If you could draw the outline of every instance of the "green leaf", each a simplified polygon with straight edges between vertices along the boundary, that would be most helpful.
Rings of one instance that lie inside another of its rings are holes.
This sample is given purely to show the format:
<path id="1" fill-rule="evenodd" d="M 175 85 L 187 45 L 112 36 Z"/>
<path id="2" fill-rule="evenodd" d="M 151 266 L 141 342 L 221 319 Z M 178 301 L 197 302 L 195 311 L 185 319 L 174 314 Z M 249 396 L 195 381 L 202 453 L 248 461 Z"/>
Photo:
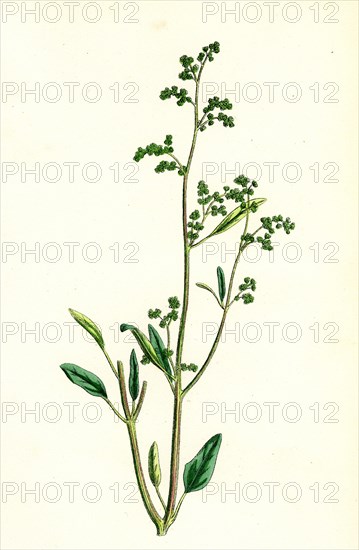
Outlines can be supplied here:
<path id="1" fill-rule="evenodd" d="M 149 476 L 154 487 L 158 487 L 161 482 L 161 470 L 160 466 L 158 446 L 155 441 L 151 446 L 149 451 L 148 460 L 148 466 Z"/>
<path id="2" fill-rule="evenodd" d="M 216 299 L 219 305 L 223 308 L 223 306 L 217 296 L 215 292 L 209 285 L 202 283 L 196 283 L 196 287 L 197 285 L 198 287 L 206 290 L 210 292 Z"/>
<path id="3" fill-rule="evenodd" d="M 204 283 L 196 283 L 196 287 L 197 285 L 198 287 L 206 290 L 210 292 L 215 296 L 216 296 L 216 295 L 213 289 L 208 285 Z"/>
<path id="4" fill-rule="evenodd" d="M 267 200 L 263 198 L 259 198 L 257 199 L 253 199 L 249 201 L 249 205 L 242 209 L 240 206 L 236 208 L 225 217 L 220 223 L 211 233 L 206 239 L 224 232 L 228 230 L 235 225 L 245 217 L 246 217 L 248 211 L 253 204 L 256 204 L 258 207 L 264 203 Z"/>
<path id="5" fill-rule="evenodd" d="M 192 460 L 185 465 L 183 478 L 186 493 L 197 491 L 203 489 L 209 482 L 213 474 L 216 462 L 222 439 L 221 433 L 211 437 Z"/>
<path id="6" fill-rule="evenodd" d="M 136 327 L 132 325 L 128 324 L 120 324 L 120 331 L 123 332 L 127 330 L 130 330 L 135 338 L 145 356 L 154 364 L 163 370 L 162 364 L 157 356 L 154 348 L 151 343 L 145 335 Z"/>
<path id="7" fill-rule="evenodd" d="M 129 389 L 133 402 L 137 399 L 139 392 L 139 371 L 137 358 L 135 350 L 133 349 L 130 356 L 130 368 L 129 385 Z"/>
<path id="8" fill-rule="evenodd" d="M 94 396 L 100 397 L 107 400 L 107 394 L 106 389 L 101 379 L 96 375 L 91 372 L 84 369 L 74 364 L 69 363 L 65 363 L 59 366 L 64 372 L 67 377 L 75 384 L 83 388 L 85 391 Z"/>
<path id="9" fill-rule="evenodd" d="M 170 375 L 172 375 L 172 372 L 168 358 L 166 354 L 166 348 L 163 342 L 161 337 L 155 328 L 150 324 L 148 326 L 150 341 L 161 363 L 162 368 Z"/>
<path id="10" fill-rule="evenodd" d="M 225 276 L 223 270 L 219 265 L 217 268 L 217 274 L 218 286 L 220 301 L 221 299 L 222 303 L 226 293 L 226 287 Z"/>
<path id="11" fill-rule="evenodd" d="M 102 350 L 103 350 L 105 346 L 101 331 L 93 321 L 85 315 L 70 308 L 69 311 L 72 316 L 78 324 L 84 328 L 95 340 Z"/>

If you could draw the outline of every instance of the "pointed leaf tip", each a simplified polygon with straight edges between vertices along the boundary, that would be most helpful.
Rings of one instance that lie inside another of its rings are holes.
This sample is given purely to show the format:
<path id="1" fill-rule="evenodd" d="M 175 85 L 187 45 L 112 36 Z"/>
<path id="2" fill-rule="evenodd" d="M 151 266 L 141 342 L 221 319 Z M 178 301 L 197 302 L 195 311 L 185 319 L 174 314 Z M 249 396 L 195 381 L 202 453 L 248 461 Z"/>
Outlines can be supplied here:
<path id="1" fill-rule="evenodd" d="M 224 232 L 228 230 L 235 225 L 244 218 L 246 217 L 247 213 L 251 208 L 254 204 L 258 207 L 262 205 L 267 200 L 264 198 L 260 198 L 256 199 L 252 199 L 249 201 L 249 205 L 242 209 L 241 206 L 237 207 L 224 218 L 219 224 L 210 234 L 207 238 L 217 235 Z"/>
<path id="2" fill-rule="evenodd" d="M 203 489 L 208 484 L 212 477 L 221 443 L 222 439 L 222 434 L 216 434 L 206 442 L 206 443 L 192 460 L 185 465 L 183 477 L 185 489 L 186 493 L 194 492 Z"/>
<path id="3" fill-rule="evenodd" d="M 222 303 L 226 293 L 226 287 L 225 276 L 223 270 L 219 265 L 217 268 L 217 274 L 218 286 L 219 296 Z"/>
<path id="4" fill-rule="evenodd" d="M 107 399 L 107 394 L 106 389 L 102 381 L 98 376 L 91 372 L 86 370 L 79 366 L 75 364 L 69 363 L 65 363 L 59 366 L 68 378 L 72 382 L 82 388 L 91 395 Z"/>
<path id="5" fill-rule="evenodd" d="M 148 327 L 150 342 L 152 345 L 160 362 L 163 369 L 171 376 L 172 372 L 168 358 L 166 354 L 166 349 L 162 339 L 157 330 L 149 323 Z"/>
<path id="6" fill-rule="evenodd" d="M 158 487 L 161 482 L 161 471 L 159 457 L 159 452 L 157 442 L 154 442 L 151 446 L 149 451 L 148 460 L 148 464 L 149 476 L 154 487 Z"/>
<path id="7" fill-rule="evenodd" d="M 83 314 L 73 309 L 69 308 L 69 311 L 71 315 L 79 325 L 87 331 L 94 339 L 103 350 L 105 346 L 101 331 L 97 325 L 90 318 Z"/>
<path id="8" fill-rule="evenodd" d="M 131 330 L 135 328 L 134 326 L 130 324 L 122 323 L 120 326 L 120 330 L 121 332 L 125 332 L 127 330 Z"/>
<path id="9" fill-rule="evenodd" d="M 137 399 L 139 392 L 139 368 L 136 353 L 134 349 L 133 349 L 130 356 L 130 368 L 129 385 L 129 389 L 133 402 Z"/>
<path id="10" fill-rule="evenodd" d="M 125 332 L 126 330 L 130 330 L 137 342 L 142 351 L 147 358 L 154 364 L 162 370 L 163 368 L 159 358 L 156 353 L 155 349 L 154 349 L 152 344 L 142 331 L 136 327 L 132 325 L 124 323 L 120 325 L 121 332 Z"/>

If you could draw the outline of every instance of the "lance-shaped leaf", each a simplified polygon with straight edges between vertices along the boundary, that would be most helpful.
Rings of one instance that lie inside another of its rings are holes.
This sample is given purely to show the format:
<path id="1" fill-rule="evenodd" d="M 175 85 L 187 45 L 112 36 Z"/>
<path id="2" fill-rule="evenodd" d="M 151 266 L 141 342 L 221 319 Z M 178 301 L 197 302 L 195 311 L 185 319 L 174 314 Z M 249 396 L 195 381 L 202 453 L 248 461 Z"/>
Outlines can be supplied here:
<path id="1" fill-rule="evenodd" d="M 222 439 L 221 433 L 211 437 L 192 460 L 185 465 L 183 478 L 186 493 L 197 491 L 203 489 L 209 482 L 213 474 L 216 462 Z"/>
<path id="2" fill-rule="evenodd" d="M 148 326 L 150 341 L 155 351 L 157 356 L 161 363 L 162 368 L 170 375 L 172 375 L 172 372 L 168 358 L 166 354 L 166 348 L 163 342 L 161 337 L 155 328 L 150 324 Z"/>
<path id="3" fill-rule="evenodd" d="M 133 402 L 137 399 L 139 392 L 139 370 L 137 358 L 135 350 L 133 349 L 130 356 L 130 366 L 129 385 L 129 389 Z"/>
<path id="4" fill-rule="evenodd" d="M 220 300 L 223 302 L 226 292 L 226 287 L 225 276 L 223 270 L 219 265 L 217 268 L 217 272 L 218 288 Z"/>
<path id="5" fill-rule="evenodd" d="M 128 330 L 130 330 L 135 338 L 145 356 L 154 364 L 162 370 L 163 368 L 161 363 L 151 343 L 145 335 L 136 327 L 132 325 L 128 324 L 121 324 L 120 327 L 121 332 Z"/>
<path id="6" fill-rule="evenodd" d="M 208 285 L 204 283 L 196 283 L 196 286 L 202 289 L 204 289 L 210 292 L 216 299 L 216 300 L 218 303 L 222 308 L 223 310 L 223 306 L 218 298 L 218 297 L 213 289 Z"/>
<path id="7" fill-rule="evenodd" d="M 84 389 L 85 391 L 94 396 L 100 397 L 107 400 L 107 394 L 106 389 L 102 381 L 98 376 L 91 372 L 84 369 L 77 365 L 69 363 L 65 363 L 59 366 L 64 372 L 66 376 L 70 379 L 70 381 Z"/>
<path id="8" fill-rule="evenodd" d="M 163 367 L 160 359 L 157 355 L 151 343 L 147 337 L 136 327 L 123 323 L 120 327 L 120 332 L 125 332 L 125 330 L 130 330 L 136 339 L 138 344 L 146 357 L 157 367 L 168 376 L 174 380 L 172 374 L 168 373 Z"/>
<path id="9" fill-rule="evenodd" d="M 70 308 L 69 311 L 72 316 L 80 326 L 82 326 L 95 340 L 99 346 L 100 346 L 103 350 L 105 346 L 101 331 L 93 321 L 85 315 L 81 313 Z"/>
<path id="10" fill-rule="evenodd" d="M 155 441 L 151 446 L 149 451 L 148 460 L 148 466 L 149 476 L 154 487 L 159 487 L 161 480 L 161 470 L 160 466 L 158 446 Z"/>
<path id="11" fill-rule="evenodd" d="M 263 204 L 267 200 L 264 198 L 259 198 L 250 200 L 248 205 L 244 208 L 238 207 L 228 214 L 211 233 L 206 239 L 224 232 L 228 230 L 239 222 L 246 217 L 248 210 L 250 211 L 252 206 L 255 204 L 258 207 Z"/>

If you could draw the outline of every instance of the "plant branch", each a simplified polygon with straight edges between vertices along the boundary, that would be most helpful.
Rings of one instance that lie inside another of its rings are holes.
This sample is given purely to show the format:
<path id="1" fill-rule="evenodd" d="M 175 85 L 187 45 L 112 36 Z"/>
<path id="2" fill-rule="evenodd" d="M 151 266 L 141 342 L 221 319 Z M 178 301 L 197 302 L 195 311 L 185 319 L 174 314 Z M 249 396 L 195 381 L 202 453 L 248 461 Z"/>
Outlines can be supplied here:
<path id="1" fill-rule="evenodd" d="M 206 241 L 211 237 L 211 235 L 207 235 L 209 236 L 205 237 L 196 243 L 195 243 L 191 245 L 191 249 L 195 248 L 200 245 L 204 243 Z"/>
<path id="2" fill-rule="evenodd" d="M 179 501 L 175 511 L 174 514 L 174 520 L 175 520 L 178 514 L 184 499 L 187 493 L 185 491 L 181 497 Z"/>
<path id="3" fill-rule="evenodd" d="M 161 494 L 158 486 L 155 486 L 156 492 L 159 499 L 163 507 L 165 512 L 166 512 L 166 506 Z"/>
<path id="4" fill-rule="evenodd" d="M 171 339 L 170 336 L 170 328 L 171 320 L 166 324 L 167 342 L 167 351 L 170 352 Z M 171 365 L 173 372 L 174 374 L 175 372 L 175 366 L 173 362 L 172 358 L 169 354 L 169 361 Z"/>
<path id="5" fill-rule="evenodd" d="M 223 305 L 215 292 L 212 288 L 207 285 L 205 285 L 202 283 L 196 283 L 196 287 L 197 285 L 198 287 L 206 290 L 212 294 L 215 298 L 221 309 L 224 309 L 224 305 Z"/>
<path id="6" fill-rule="evenodd" d="M 171 153 L 167 152 L 169 153 L 165 153 L 169 156 L 174 159 L 177 163 L 179 168 L 184 171 L 184 167 L 180 161 L 178 159 L 173 153 Z"/>
<path id="7" fill-rule="evenodd" d="M 197 373 L 190 383 L 185 388 L 182 393 L 183 397 L 190 391 L 203 375 L 205 371 L 210 363 L 217 349 L 223 330 L 228 312 L 231 302 L 231 297 L 234 281 L 234 279 L 239 261 L 243 251 L 248 245 L 243 244 L 240 248 L 235 260 L 232 270 L 229 283 L 226 301 L 220 325 L 215 339 L 213 343 L 209 353 L 204 363 L 201 368 Z M 242 237 L 247 233 L 250 212 L 247 208 L 245 227 L 243 232 Z M 248 200 L 248 205 L 249 207 L 249 198 Z"/>
<path id="8" fill-rule="evenodd" d="M 166 525 L 170 524 L 173 520 L 173 514 L 176 502 L 179 469 L 182 402 L 181 364 L 188 308 L 189 298 L 190 266 L 190 247 L 188 243 L 188 231 L 187 194 L 188 180 L 196 144 L 199 129 L 198 124 L 198 108 L 200 81 L 203 69 L 208 56 L 207 54 L 201 66 L 196 82 L 193 136 L 186 168 L 183 179 L 182 202 L 183 254 L 184 252 L 184 271 L 183 294 L 182 310 L 178 335 L 176 355 L 176 377 L 174 406 L 172 435 L 171 458 L 170 480 L 166 514 L 164 520 Z"/>
<path id="9" fill-rule="evenodd" d="M 110 357 L 105 349 L 102 350 L 113 372 L 117 379 L 118 379 L 118 374 L 114 365 Z"/>
<path id="10" fill-rule="evenodd" d="M 128 402 L 126 386 L 124 374 L 123 364 L 121 361 L 117 361 L 118 374 L 120 390 L 121 398 L 122 403 L 126 418 L 129 420 L 131 418 L 131 414 Z"/>
<path id="11" fill-rule="evenodd" d="M 158 529 L 163 527 L 163 520 L 159 515 L 151 499 L 147 486 L 141 462 L 140 454 L 137 437 L 135 424 L 133 420 L 127 422 L 128 431 L 130 439 L 132 453 L 136 476 L 140 493 L 146 509 L 151 519 Z"/>
<path id="12" fill-rule="evenodd" d="M 137 406 L 134 412 L 133 417 L 134 421 L 136 421 L 142 408 L 146 393 L 147 389 L 147 381 L 144 381 L 142 385 L 142 387 L 137 405 Z"/>
<path id="13" fill-rule="evenodd" d="M 127 423 L 127 422 L 126 418 L 123 417 L 115 407 L 109 399 L 104 399 L 104 400 L 110 407 L 113 411 L 117 417 L 125 423 Z"/>

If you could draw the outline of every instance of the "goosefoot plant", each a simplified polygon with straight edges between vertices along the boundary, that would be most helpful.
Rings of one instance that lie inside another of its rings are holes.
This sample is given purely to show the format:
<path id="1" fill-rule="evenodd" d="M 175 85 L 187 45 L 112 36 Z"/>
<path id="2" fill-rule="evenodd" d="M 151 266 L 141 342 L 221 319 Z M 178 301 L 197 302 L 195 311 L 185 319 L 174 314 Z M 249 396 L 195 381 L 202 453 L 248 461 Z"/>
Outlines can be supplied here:
<path id="1" fill-rule="evenodd" d="M 234 118 L 225 114 L 233 108 L 228 99 L 211 97 L 200 113 L 199 98 L 201 77 L 207 62 L 212 62 L 220 50 L 219 42 L 203 47 L 196 59 L 185 55 L 180 58 L 181 70 L 178 78 L 194 82 L 194 97 L 190 96 L 186 89 L 175 86 L 165 88 L 160 94 L 162 101 L 175 97 L 178 107 L 188 105 L 194 113 L 194 127 L 187 161 L 183 164 L 174 153 L 172 135 L 167 135 L 163 144 L 152 143 L 143 148 L 139 147 L 133 159 L 138 162 L 146 156 L 164 157 L 155 168 L 155 172 L 176 171 L 182 180 L 182 218 L 184 273 L 182 307 L 177 296 L 168 298 L 168 310 L 164 312 L 158 308 L 148 310 L 149 318 L 158 322 L 164 336 L 152 325 L 148 326 L 148 337 L 137 327 L 127 324 L 121 324 L 121 331 L 131 331 L 143 355 L 140 363 L 153 365 L 159 369 L 166 379 L 174 400 L 170 471 L 168 496 L 166 502 L 160 492 L 161 474 L 158 445 L 155 441 L 150 448 L 148 455 L 148 474 L 163 510 L 159 511 L 150 492 L 142 464 L 136 430 L 136 424 L 146 395 L 147 381 L 143 382 L 140 392 L 139 374 L 140 370 L 136 352 L 133 348 L 129 360 L 129 377 L 128 386 L 131 402 L 129 400 L 123 363 L 119 360 L 115 366 L 107 351 L 102 334 L 97 325 L 88 317 L 70 308 L 71 315 L 97 342 L 118 381 L 123 411 L 119 411 L 109 399 L 103 382 L 94 374 L 74 364 L 65 363 L 60 366 L 68 378 L 92 395 L 102 398 L 125 425 L 128 431 L 137 481 L 144 505 L 151 519 L 156 526 L 158 535 L 165 535 L 177 517 L 186 494 L 204 489 L 212 477 L 221 443 L 222 435 L 217 433 L 207 441 L 192 460 L 185 465 L 183 474 L 184 492 L 178 500 L 182 406 L 185 398 L 203 376 L 217 349 L 229 310 L 237 301 L 247 305 L 253 302 L 257 282 L 251 277 L 245 277 L 236 288 L 235 281 L 237 266 L 244 251 L 251 243 L 257 243 L 263 250 L 273 250 L 271 241 L 274 231 L 283 229 L 288 235 L 294 226 L 290 219 L 279 215 L 261 218 L 259 226 L 253 231 L 249 231 L 249 220 L 266 199 L 253 197 L 258 183 L 242 175 L 234 178 L 234 186 L 225 185 L 221 191 L 211 191 L 203 180 L 197 184 L 197 198 L 198 208 L 189 213 L 187 192 L 191 167 L 199 133 L 216 123 L 222 123 L 224 127 L 233 128 Z M 242 220 L 244 226 L 240 234 L 238 251 L 227 284 L 225 274 L 221 267 L 217 268 L 218 293 L 206 283 L 197 282 L 197 287 L 213 295 L 221 311 L 221 319 L 218 331 L 205 360 L 199 369 L 194 362 L 184 362 L 183 354 L 190 290 L 190 259 L 192 252 L 206 241 L 233 228 L 237 229 Z M 212 217 L 223 217 L 218 225 L 203 236 L 206 221 Z M 172 328 L 179 317 L 179 327 L 177 333 L 176 354 L 172 348 Z M 185 386 L 182 379 L 183 371 L 188 371 L 190 379 Z"/>

